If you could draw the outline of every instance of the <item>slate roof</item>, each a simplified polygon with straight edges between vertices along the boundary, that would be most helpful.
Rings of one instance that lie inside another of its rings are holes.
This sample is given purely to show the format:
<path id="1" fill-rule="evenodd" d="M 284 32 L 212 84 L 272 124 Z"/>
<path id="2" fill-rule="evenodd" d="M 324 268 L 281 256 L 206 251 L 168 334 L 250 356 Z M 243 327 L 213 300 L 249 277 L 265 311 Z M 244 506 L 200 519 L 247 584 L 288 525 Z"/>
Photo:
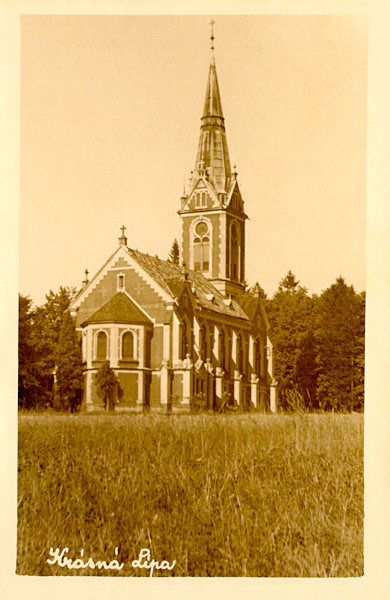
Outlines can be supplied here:
<path id="1" fill-rule="evenodd" d="M 127 248 L 129 255 L 157 282 L 162 289 L 174 299 L 178 299 L 181 295 L 183 291 L 185 283 L 185 274 L 183 268 L 169 261 L 163 260 L 157 257 L 142 253 L 137 250 Z M 192 289 L 194 302 L 197 307 L 232 317 L 239 318 L 248 321 L 248 316 L 236 301 L 232 299 L 231 307 L 225 305 L 223 296 L 203 274 L 195 271 L 187 270 L 188 280 Z"/>
<path id="2" fill-rule="evenodd" d="M 150 319 L 144 314 L 124 292 L 118 292 L 99 309 L 80 325 L 83 327 L 88 324 L 109 323 L 151 323 Z"/>

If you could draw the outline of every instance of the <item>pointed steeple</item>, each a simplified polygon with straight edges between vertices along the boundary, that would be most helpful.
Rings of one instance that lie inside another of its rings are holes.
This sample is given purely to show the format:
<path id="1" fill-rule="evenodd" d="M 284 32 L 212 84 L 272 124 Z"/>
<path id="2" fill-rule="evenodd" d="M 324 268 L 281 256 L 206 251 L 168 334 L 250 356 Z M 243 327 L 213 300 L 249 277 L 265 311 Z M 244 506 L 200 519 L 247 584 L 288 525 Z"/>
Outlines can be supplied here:
<path id="1" fill-rule="evenodd" d="M 231 186 L 232 178 L 230 162 L 226 137 L 223 113 L 214 56 L 214 36 L 212 30 L 211 41 L 211 56 L 204 105 L 201 120 L 201 128 L 195 167 L 195 174 L 202 175 L 206 174 L 209 180 L 213 185 L 216 192 L 223 192 L 228 193 Z M 192 178 L 194 183 L 196 178 Z M 211 25 L 215 24 L 212 20 Z"/>
<path id="2" fill-rule="evenodd" d="M 214 59 L 213 55 L 211 61 L 209 68 L 209 72 L 206 92 L 203 111 L 202 118 L 209 117 L 220 117 L 223 119 L 222 105 L 221 103 L 219 87 Z"/>
<path id="3" fill-rule="evenodd" d="M 192 269 L 203 273 L 223 295 L 230 298 L 242 293 L 245 288 L 245 221 L 247 217 L 237 179 L 236 167 L 232 170 L 229 157 L 221 99 L 214 56 L 214 33 L 211 29 L 211 53 L 206 90 L 202 114 L 198 148 L 196 158 L 195 167 L 191 174 L 186 194 L 182 196 L 179 213 L 182 221 L 182 260 Z"/>

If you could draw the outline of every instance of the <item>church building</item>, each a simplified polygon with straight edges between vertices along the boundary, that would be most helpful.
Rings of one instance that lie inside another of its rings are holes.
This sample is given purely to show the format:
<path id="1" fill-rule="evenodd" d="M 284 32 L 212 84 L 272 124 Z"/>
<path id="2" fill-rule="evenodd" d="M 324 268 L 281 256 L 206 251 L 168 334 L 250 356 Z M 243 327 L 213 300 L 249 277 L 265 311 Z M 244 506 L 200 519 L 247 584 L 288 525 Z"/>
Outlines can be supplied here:
<path id="1" fill-rule="evenodd" d="M 87 411 L 95 411 L 103 408 L 94 383 L 94 376 L 104 361 L 108 361 L 118 377 L 122 391 L 116 410 L 161 410 L 186 411 L 199 401 L 204 407 L 218 411 L 230 404 L 242 409 L 275 410 L 275 381 L 273 377 L 272 346 L 268 334 L 269 326 L 257 285 L 249 293 L 245 283 L 245 224 L 247 219 L 235 169 L 231 168 L 214 56 L 212 35 L 211 56 L 196 159 L 188 190 L 183 194 L 178 212 L 181 222 L 181 265 L 129 248 L 123 226 L 117 248 L 91 280 L 86 279 L 81 290 L 70 306 L 71 313 L 81 334 L 85 384 L 82 408 Z"/>

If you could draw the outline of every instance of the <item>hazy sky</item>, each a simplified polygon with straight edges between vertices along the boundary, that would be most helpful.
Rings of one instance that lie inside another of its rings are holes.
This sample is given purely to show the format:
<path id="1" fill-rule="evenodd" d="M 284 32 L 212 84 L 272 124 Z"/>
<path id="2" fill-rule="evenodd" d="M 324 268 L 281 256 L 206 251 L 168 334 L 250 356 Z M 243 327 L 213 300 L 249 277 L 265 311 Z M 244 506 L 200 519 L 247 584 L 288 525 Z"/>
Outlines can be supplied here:
<path id="1" fill-rule="evenodd" d="M 209 63 L 209 16 L 28 16 L 21 17 L 21 118 L 20 291 L 39 304 L 50 289 L 57 290 L 60 285 L 80 286 L 86 266 L 92 277 L 118 245 L 121 224 L 127 225 L 128 246 L 166 258 L 174 238 L 180 239 L 179 205 L 184 183 L 194 166 Z M 252 285 L 257 279 L 268 294 L 272 295 L 289 268 L 309 291 L 319 293 L 341 275 L 359 291 L 365 289 L 365 237 L 367 32 L 364 18 L 339 16 L 215 16 L 215 54 L 231 163 L 236 163 L 247 215 L 246 281 Z"/>

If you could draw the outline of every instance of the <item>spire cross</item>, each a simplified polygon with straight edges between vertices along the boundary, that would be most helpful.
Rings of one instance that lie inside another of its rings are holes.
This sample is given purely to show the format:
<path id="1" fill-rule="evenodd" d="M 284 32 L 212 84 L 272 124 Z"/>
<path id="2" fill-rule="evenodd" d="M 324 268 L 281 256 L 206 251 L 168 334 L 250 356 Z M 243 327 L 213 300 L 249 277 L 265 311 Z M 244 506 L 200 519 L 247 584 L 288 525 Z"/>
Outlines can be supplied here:
<path id="1" fill-rule="evenodd" d="M 212 19 L 210 22 L 211 28 L 211 34 L 210 38 L 211 42 L 211 49 L 213 52 L 214 48 L 214 40 L 213 27 L 215 23 L 216 22 Z"/>
<path id="2" fill-rule="evenodd" d="M 122 237 L 124 237 L 124 233 L 126 229 L 126 228 L 127 227 L 123 226 L 120 228 L 122 232 Z"/>

